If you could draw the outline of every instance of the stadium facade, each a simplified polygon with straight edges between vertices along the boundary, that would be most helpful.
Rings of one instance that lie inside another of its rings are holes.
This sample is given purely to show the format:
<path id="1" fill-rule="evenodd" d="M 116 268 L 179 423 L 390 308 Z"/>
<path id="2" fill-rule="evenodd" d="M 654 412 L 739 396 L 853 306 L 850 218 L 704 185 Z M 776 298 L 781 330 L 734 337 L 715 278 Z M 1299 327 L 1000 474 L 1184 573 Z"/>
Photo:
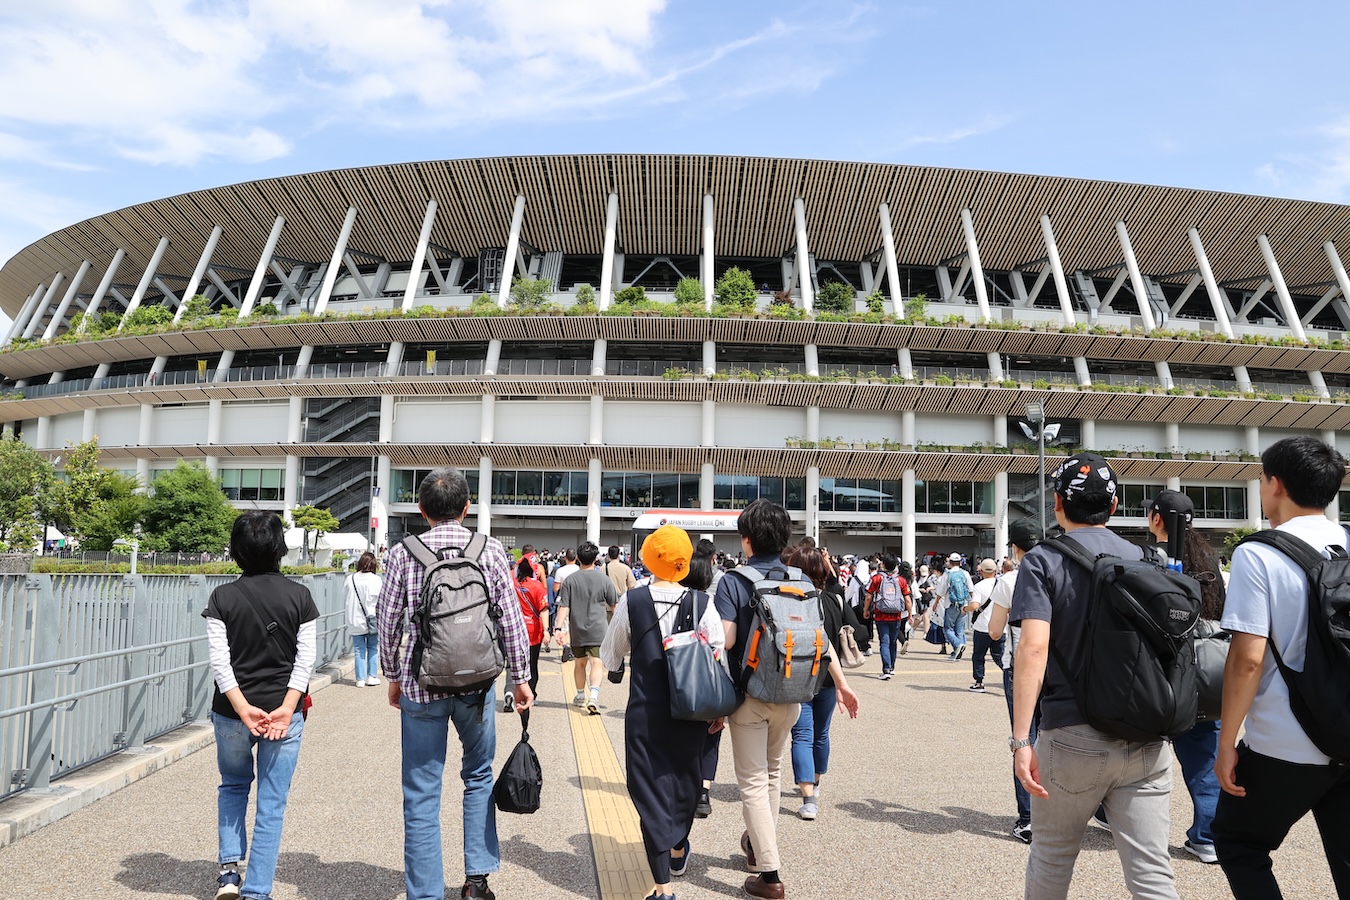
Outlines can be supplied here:
<path id="1" fill-rule="evenodd" d="M 348 529 L 385 544 L 420 526 L 413 496 L 421 472 L 444 463 L 464 467 L 475 483 L 471 524 L 519 543 L 625 542 L 634 517 L 647 508 L 733 510 L 762 495 L 786 504 L 802 529 L 838 552 L 892 548 L 910 559 L 931 551 L 1003 552 L 1009 518 L 1036 514 L 1041 500 L 1036 445 L 1022 433 L 1030 404 L 1061 429 L 1047 447 L 1050 461 L 1079 446 L 1113 457 L 1124 484 L 1118 525 L 1142 530 L 1142 501 L 1164 486 L 1186 490 L 1196 501 L 1199 526 L 1212 536 L 1259 522 L 1258 453 L 1278 438 L 1305 433 L 1334 442 L 1350 420 L 1350 282 L 1336 248 L 1350 243 L 1350 206 L 1132 184 L 883 164 L 712 156 L 585 155 L 449 160 L 319 172 L 222 187 L 140 204 L 63 228 L 21 251 L 0 270 L 0 305 L 15 321 L 0 355 L 0 421 L 44 452 L 97 436 L 107 464 L 150 479 L 182 458 L 204 460 L 241 508 L 330 507 Z M 714 305 L 714 281 L 733 265 L 751 273 L 759 312 L 730 314 Z M 700 280 L 703 304 L 615 306 L 616 293 L 635 284 L 666 301 L 681 277 Z M 550 279 L 552 307 L 524 313 L 506 301 L 513 275 Z M 852 309 L 824 314 L 815 301 L 830 281 L 848 285 Z M 175 311 L 174 325 L 137 327 L 132 312 L 159 304 Z M 186 299 L 201 295 L 230 316 L 192 320 Z M 594 288 L 597 310 L 573 314 L 580 286 Z"/>

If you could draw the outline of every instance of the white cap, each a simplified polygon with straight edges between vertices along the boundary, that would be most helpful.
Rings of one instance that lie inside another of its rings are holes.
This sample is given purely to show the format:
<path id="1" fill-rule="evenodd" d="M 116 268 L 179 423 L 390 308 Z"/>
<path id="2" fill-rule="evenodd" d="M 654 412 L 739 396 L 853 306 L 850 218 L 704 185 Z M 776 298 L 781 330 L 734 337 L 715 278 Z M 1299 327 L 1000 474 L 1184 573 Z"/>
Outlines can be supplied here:
<path id="1" fill-rule="evenodd" d="M 954 552 L 948 558 L 948 562 L 956 562 L 958 563 L 962 561 L 962 554 Z"/>

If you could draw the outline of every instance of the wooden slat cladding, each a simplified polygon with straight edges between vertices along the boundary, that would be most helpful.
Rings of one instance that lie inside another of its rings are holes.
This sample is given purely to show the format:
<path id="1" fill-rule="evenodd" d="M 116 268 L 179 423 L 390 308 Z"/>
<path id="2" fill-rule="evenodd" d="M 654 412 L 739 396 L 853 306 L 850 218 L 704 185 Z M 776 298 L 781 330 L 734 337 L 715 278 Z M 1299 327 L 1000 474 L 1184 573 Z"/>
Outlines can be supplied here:
<path id="1" fill-rule="evenodd" d="M 400 262 L 409 259 L 427 200 L 439 202 L 434 239 L 466 255 L 505 243 L 515 196 L 526 197 L 523 237 L 537 248 L 594 255 L 602 250 L 606 196 L 613 189 L 620 197 L 619 241 L 629 254 L 697 254 L 701 249 L 701 197 L 713 193 L 720 256 L 776 257 L 793 242 L 793 201 L 804 199 L 811 251 L 821 260 L 857 260 L 880 246 L 878 203 L 890 205 L 898 258 L 907 265 L 931 265 L 965 247 L 958 217 L 962 208 L 971 208 L 985 266 L 1005 270 L 1044 255 L 1037 218 L 1050 216 L 1066 267 L 1087 270 L 1121 263 L 1114 222 L 1125 220 L 1144 273 L 1158 275 L 1194 267 L 1186 230 L 1197 227 L 1220 281 L 1266 275 L 1255 237 L 1267 233 L 1290 284 L 1321 283 L 1331 276 L 1321 244 L 1350 242 L 1350 207 L 1189 189 L 1017 174 L 871 163 L 719 156 L 637 154 L 534 156 L 428 161 L 311 173 L 215 188 L 143 203 L 77 223 L 25 247 L 0 270 L 0 305 L 13 316 L 28 293 L 56 271 L 71 273 L 84 257 L 100 270 L 119 246 L 128 250 L 130 268 L 145 264 L 161 234 L 172 239 L 161 270 L 186 277 L 213 225 L 224 229 L 215 262 L 251 271 L 274 216 L 288 219 L 278 252 L 313 262 L 326 260 L 348 205 L 360 210 L 350 246 Z"/>

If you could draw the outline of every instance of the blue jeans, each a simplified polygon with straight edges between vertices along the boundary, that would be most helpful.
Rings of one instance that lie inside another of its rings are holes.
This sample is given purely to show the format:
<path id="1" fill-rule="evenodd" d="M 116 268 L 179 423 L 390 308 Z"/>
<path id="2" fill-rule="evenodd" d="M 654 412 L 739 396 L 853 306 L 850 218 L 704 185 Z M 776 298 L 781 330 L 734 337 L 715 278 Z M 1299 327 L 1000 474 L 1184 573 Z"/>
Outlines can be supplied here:
<path id="1" fill-rule="evenodd" d="M 1017 809 L 1017 826 L 1031 825 L 1031 799 L 1029 793 L 1017 778 L 1014 772 L 1013 779 Z M 1003 670 L 1003 683 L 1009 718 L 1011 726 L 1013 720 L 1013 669 L 1011 665 Z M 1029 733 L 1034 746 L 1039 730 L 1039 703 L 1034 710 Z"/>
<path id="2" fill-rule="evenodd" d="M 791 757 L 795 782 L 800 784 L 817 781 L 819 777 L 827 773 L 830 748 L 829 730 L 836 703 L 837 689 L 832 685 L 822 689 L 810 703 L 803 703 L 797 720 L 792 729 Z"/>
<path id="3" fill-rule="evenodd" d="M 294 715 L 285 738 L 277 742 L 252 735 L 240 720 L 212 713 L 221 783 L 218 790 L 218 860 L 221 864 L 248 860 L 241 895 L 248 898 L 268 898 L 271 894 L 279 850 L 283 818 L 291 782 L 298 758 L 304 722 L 299 714 Z M 257 745 L 257 806 L 254 823 L 252 855 L 248 854 L 246 819 L 250 791 L 254 776 L 253 747 Z"/>
<path id="4" fill-rule="evenodd" d="M 948 605 L 944 615 L 944 633 L 947 643 L 951 645 L 953 652 L 959 647 L 966 644 L 965 632 L 966 626 L 966 616 L 957 605 Z"/>
<path id="5" fill-rule="evenodd" d="M 463 751 L 460 775 L 464 786 L 462 803 L 464 868 L 466 875 L 486 875 L 499 871 L 500 857 L 494 805 L 492 799 L 493 780 L 492 765 L 496 747 L 494 703 L 483 694 L 464 697 L 451 695 L 422 705 L 402 696 L 402 778 L 405 836 L 405 876 L 408 900 L 444 900 L 444 879 L 440 819 L 443 778 L 450 722 L 454 723 Z"/>
<path id="6" fill-rule="evenodd" d="M 885 621 L 877 620 L 875 624 L 879 643 L 883 672 L 893 672 L 895 663 L 898 640 L 904 625 L 904 621 Z"/>
<path id="7" fill-rule="evenodd" d="M 1172 740 L 1174 753 L 1181 767 L 1184 779 L 1193 803 L 1193 822 L 1187 832 L 1187 837 L 1193 844 L 1210 845 L 1214 843 L 1211 829 L 1220 793 L 1220 787 L 1214 770 L 1217 754 L 1220 721 L 1197 722 L 1193 728 Z"/>
<path id="8" fill-rule="evenodd" d="M 983 684 L 985 673 L 985 658 L 988 653 L 997 667 L 1002 669 L 1002 660 L 1004 649 L 1004 637 L 996 641 L 992 640 L 988 632 L 975 630 L 974 634 L 972 662 L 973 681 Z"/>
<path id="9" fill-rule="evenodd" d="M 379 670 L 378 651 L 378 634 L 372 633 L 352 635 L 355 663 L 355 680 L 359 683 L 365 681 L 368 677 L 377 675 Z"/>

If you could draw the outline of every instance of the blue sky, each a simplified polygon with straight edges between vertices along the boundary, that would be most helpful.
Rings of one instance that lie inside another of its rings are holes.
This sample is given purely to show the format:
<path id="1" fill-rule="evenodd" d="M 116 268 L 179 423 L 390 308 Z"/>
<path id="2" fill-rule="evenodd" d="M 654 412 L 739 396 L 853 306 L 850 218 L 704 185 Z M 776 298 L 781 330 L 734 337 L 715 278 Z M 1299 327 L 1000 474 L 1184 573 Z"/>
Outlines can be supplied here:
<path id="1" fill-rule="evenodd" d="M 574 152 L 692 152 L 882 161 L 1065 175 L 1350 202 L 1350 94 L 1340 44 L 1350 28 L 1350 4 L 1212 2 L 1052 3 L 950 2 L 939 5 L 805 0 L 48 0 L 40 4 L 9 0 L 0 14 L 0 261 L 48 232 L 112 209 L 185 191 L 258 178 L 345 166 L 463 156 Z"/>

